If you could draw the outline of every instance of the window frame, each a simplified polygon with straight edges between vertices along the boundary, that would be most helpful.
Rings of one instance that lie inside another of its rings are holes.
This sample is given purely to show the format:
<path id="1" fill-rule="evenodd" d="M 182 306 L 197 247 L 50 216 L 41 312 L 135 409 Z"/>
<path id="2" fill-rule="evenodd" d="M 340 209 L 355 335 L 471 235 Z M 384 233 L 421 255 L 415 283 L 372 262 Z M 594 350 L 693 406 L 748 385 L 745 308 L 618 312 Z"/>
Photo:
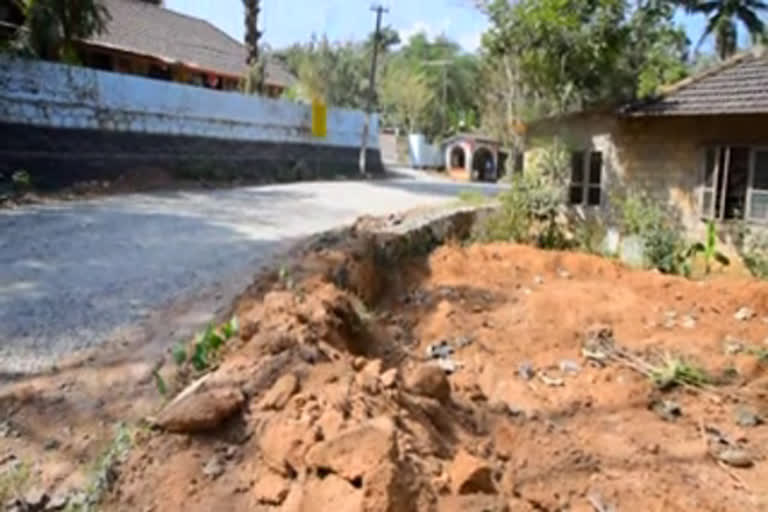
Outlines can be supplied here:
<path id="1" fill-rule="evenodd" d="M 768 188 L 757 189 L 754 185 L 754 181 L 756 170 L 757 158 L 757 153 L 768 153 L 768 146 L 749 146 L 750 150 L 749 161 L 749 166 L 745 208 L 744 220 L 756 224 L 768 224 L 768 214 L 765 218 L 753 217 L 751 214 L 753 197 L 756 191 L 758 195 L 768 196 Z"/>
<path id="2" fill-rule="evenodd" d="M 604 201 L 605 161 L 605 153 L 597 149 L 579 149 L 570 151 L 570 174 L 568 184 L 568 206 L 575 207 L 598 208 L 603 207 Z M 574 156 L 577 152 L 582 154 L 581 168 L 582 170 L 582 180 L 577 182 L 573 182 L 573 168 Z M 595 184 L 591 182 L 591 167 L 593 155 L 600 154 L 600 165 L 598 182 Z M 581 191 L 581 202 L 576 202 L 571 201 L 571 188 L 578 187 Z M 592 190 L 599 190 L 599 201 L 595 204 L 589 204 L 589 195 Z"/>
<path id="3" fill-rule="evenodd" d="M 768 153 L 768 145 L 730 144 L 718 144 L 705 146 L 702 165 L 702 172 L 700 173 L 698 199 L 699 203 L 699 217 L 705 220 L 713 220 L 719 222 L 724 222 L 726 193 L 728 184 L 731 150 L 735 147 L 746 147 L 749 151 L 748 173 L 743 218 L 734 220 L 742 220 L 754 224 L 768 225 L 768 215 L 763 218 L 751 216 L 753 197 L 757 195 L 768 196 L 768 188 L 758 189 L 753 186 L 756 172 L 757 153 Z M 712 185 L 708 187 L 706 183 L 708 167 L 707 163 L 707 153 L 710 149 L 714 149 L 714 167 Z M 704 198 L 707 193 L 712 193 L 712 200 L 709 207 L 709 211 L 705 211 L 705 203 Z M 718 183 L 721 173 L 724 173 L 722 187 L 718 194 Z M 726 151 L 723 161 L 723 169 L 720 168 L 721 154 Z"/>

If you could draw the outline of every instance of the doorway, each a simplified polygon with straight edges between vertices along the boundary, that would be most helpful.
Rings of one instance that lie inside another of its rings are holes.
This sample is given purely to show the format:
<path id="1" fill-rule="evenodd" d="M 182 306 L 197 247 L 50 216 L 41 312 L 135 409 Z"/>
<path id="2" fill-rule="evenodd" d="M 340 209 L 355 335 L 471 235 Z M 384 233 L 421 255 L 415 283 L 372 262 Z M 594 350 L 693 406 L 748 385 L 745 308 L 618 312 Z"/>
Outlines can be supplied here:
<path id="1" fill-rule="evenodd" d="M 488 149 L 484 147 L 480 147 L 474 153 L 472 161 L 472 179 L 487 181 L 496 179 L 495 175 L 496 171 L 494 161 L 494 154 Z"/>
<path id="2" fill-rule="evenodd" d="M 450 151 L 450 158 L 449 167 L 453 169 L 460 169 L 462 170 L 466 168 L 466 154 L 464 149 L 460 146 L 454 146 Z"/>

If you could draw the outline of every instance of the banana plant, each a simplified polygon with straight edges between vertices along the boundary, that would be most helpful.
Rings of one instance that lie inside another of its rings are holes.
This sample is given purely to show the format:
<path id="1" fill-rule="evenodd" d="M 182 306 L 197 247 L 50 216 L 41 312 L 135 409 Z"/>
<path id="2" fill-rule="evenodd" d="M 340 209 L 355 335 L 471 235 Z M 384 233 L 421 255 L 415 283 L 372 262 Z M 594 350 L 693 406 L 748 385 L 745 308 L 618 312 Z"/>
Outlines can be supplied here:
<path id="1" fill-rule="evenodd" d="M 690 258 L 698 254 L 703 254 L 705 262 L 705 272 L 708 276 L 711 271 L 711 265 L 713 260 L 724 266 L 729 266 L 730 260 L 723 253 L 717 250 L 717 235 L 715 221 L 709 221 L 707 225 L 707 235 L 705 243 L 699 242 L 692 244 L 685 253 L 686 259 Z"/>

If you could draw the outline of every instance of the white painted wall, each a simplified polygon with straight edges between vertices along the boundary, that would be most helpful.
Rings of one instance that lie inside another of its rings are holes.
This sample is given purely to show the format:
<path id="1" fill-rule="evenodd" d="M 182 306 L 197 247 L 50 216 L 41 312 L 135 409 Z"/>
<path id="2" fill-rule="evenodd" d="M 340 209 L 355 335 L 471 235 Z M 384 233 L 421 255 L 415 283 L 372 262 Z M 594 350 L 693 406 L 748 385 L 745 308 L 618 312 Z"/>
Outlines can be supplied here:
<path id="1" fill-rule="evenodd" d="M 83 128 L 159 134 L 202 136 L 227 139 L 318 144 L 356 148 L 361 142 L 364 113 L 360 111 L 328 108 L 328 135 L 324 139 L 311 136 L 311 111 L 310 106 L 294 102 L 213 90 L 176 83 L 33 60 L 24 60 L 0 56 L 0 122 L 18 123 L 63 128 Z M 378 149 L 378 118 L 372 115 L 368 148 Z"/>

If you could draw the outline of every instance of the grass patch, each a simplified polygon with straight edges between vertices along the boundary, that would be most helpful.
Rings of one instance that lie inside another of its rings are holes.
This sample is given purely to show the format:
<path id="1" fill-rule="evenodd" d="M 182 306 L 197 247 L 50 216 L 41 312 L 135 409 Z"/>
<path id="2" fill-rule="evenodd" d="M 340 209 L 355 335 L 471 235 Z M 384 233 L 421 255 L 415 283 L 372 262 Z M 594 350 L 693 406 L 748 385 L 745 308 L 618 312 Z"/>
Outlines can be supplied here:
<path id="1" fill-rule="evenodd" d="M 679 385 L 691 386 L 699 388 L 710 384 L 712 380 L 705 370 L 685 360 L 685 359 L 667 354 L 664 357 L 660 365 L 652 367 L 649 373 L 649 376 L 656 387 L 663 390 L 670 389 Z"/>
<path id="2" fill-rule="evenodd" d="M 30 477 L 30 468 L 28 464 L 20 460 L 15 463 L 10 464 L 8 469 L 0 474 L 0 504 L 5 504 L 10 500 L 21 495 L 24 491 Z"/>
<path id="3" fill-rule="evenodd" d="M 112 488 L 118 477 L 117 467 L 122 462 L 133 445 L 134 435 L 133 429 L 126 424 L 122 423 L 117 426 L 115 436 L 103 453 L 94 461 L 89 474 L 89 482 L 84 490 L 84 495 L 82 499 L 67 505 L 64 512 L 94 512 L 98 510 L 105 496 Z"/>
<path id="4" fill-rule="evenodd" d="M 469 189 L 466 189 L 461 191 L 458 195 L 458 199 L 460 203 L 473 206 L 481 206 L 488 203 L 492 200 L 484 194 L 478 191 Z"/>

